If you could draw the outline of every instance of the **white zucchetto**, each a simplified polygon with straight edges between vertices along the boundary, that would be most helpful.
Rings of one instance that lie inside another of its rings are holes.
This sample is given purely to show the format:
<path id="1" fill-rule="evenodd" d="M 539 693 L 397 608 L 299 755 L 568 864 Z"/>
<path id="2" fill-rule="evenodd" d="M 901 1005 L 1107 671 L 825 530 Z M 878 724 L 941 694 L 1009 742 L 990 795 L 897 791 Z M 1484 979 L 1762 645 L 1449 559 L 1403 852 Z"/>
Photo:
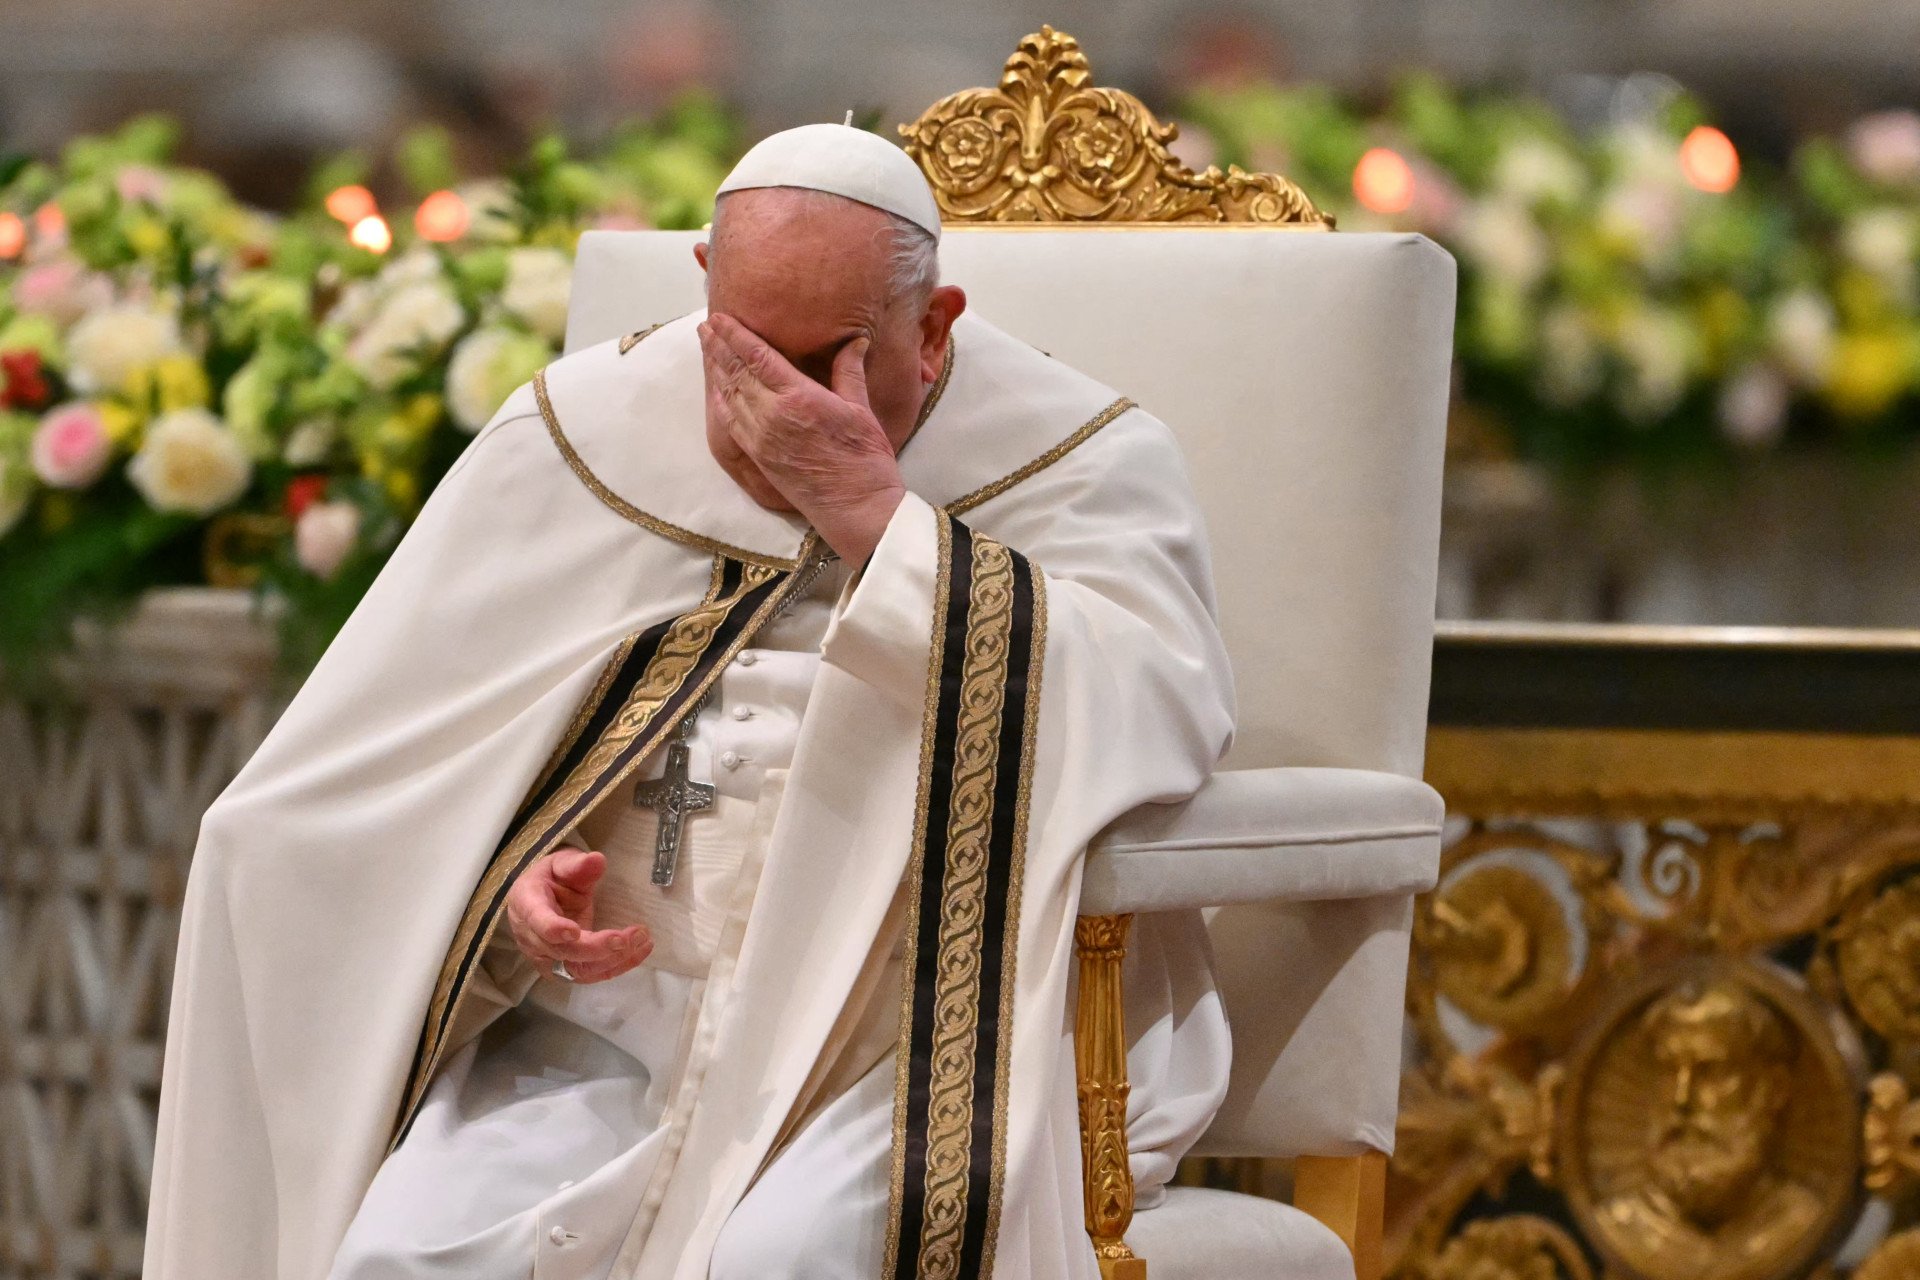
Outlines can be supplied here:
<path id="1" fill-rule="evenodd" d="M 843 125 L 819 122 L 770 135 L 750 149 L 718 187 L 718 196 L 737 190 L 774 187 L 792 187 L 828 192 L 887 211 L 922 227 L 938 240 L 941 234 L 939 210 L 932 192 L 916 163 L 902 149 L 876 134 Z"/>

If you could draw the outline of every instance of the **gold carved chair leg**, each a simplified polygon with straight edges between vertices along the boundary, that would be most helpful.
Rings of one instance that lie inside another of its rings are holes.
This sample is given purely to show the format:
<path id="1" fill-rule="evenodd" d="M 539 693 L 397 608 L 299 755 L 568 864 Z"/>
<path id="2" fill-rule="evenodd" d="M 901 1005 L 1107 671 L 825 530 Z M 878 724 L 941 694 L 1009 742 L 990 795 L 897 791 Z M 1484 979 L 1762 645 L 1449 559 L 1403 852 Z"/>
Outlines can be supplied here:
<path id="1" fill-rule="evenodd" d="M 1133 916 L 1080 916 L 1075 927 L 1079 975 L 1075 1044 L 1086 1224 L 1104 1280 L 1146 1280 L 1146 1261 L 1133 1255 L 1123 1238 L 1133 1216 L 1134 1194 L 1126 1142 L 1126 1111 L 1129 1092 L 1120 969 Z"/>
<path id="2" fill-rule="evenodd" d="M 1348 1157 L 1300 1156 L 1295 1163 L 1295 1206 L 1329 1227 L 1345 1242 L 1354 1256 L 1356 1280 L 1379 1280 L 1382 1270 L 1385 1188 L 1387 1157 L 1377 1152 Z"/>

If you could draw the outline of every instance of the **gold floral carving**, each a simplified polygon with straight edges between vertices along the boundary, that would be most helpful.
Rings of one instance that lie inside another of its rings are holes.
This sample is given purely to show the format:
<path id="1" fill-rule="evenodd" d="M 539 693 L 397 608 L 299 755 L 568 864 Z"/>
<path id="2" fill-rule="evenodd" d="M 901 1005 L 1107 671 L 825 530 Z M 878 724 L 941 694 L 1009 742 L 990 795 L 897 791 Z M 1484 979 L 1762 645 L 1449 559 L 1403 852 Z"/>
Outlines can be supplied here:
<path id="1" fill-rule="evenodd" d="M 1910 1085 L 1895 1072 L 1876 1076 L 1869 1087 L 1867 1111 L 1864 1124 L 1865 1171 L 1862 1184 L 1871 1192 L 1896 1195 L 1920 1184 L 1920 1102 L 1915 1102 Z"/>
<path id="2" fill-rule="evenodd" d="M 1523 1027 L 1537 1022 L 1562 1005 L 1575 979 L 1573 926 L 1551 887 L 1519 866 L 1503 863 L 1465 867 L 1431 896 L 1418 920 L 1423 945 L 1432 956 L 1438 991 L 1474 1020 L 1499 1027 Z"/>
<path id="3" fill-rule="evenodd" d="M 913 123 L 900 127 L 909 151 L 933 186 L 944 220 L 957 222 L 1252 223 L 1331 230 L 1333 223 L 1294 183 L 1278 175 L 1212 167 L 1196 174 L 1169 151 L 1178 127 L 1160 122 L 1133 94 L 1093 85 L 1089 62 L 1072 36 L 1044 27 L 1021 41 L 995 88 L 966 90 L 938 101 Z"/>
<path id="4" fill-rule="evenodd" d="M 1703 957 L 1662 967 L 1617 997 L 1597 1020 L 1569 1068 L 1559 1116 L 1560 1181 L 1581 1231 L 1620 1271 L 1652 1280 L 1780 1280 L 1803 1273 L 1849 1222 L 1857 1200 L 1860 1134 L 1857 1084 L 1823 1011 L 1790 977 L 1757 962 Z"/>
<path id="5" fill-rule="evenodd" d="M 1085 1199 L 1085 1227 L 1093 1243 L 1103 1280 L 1145 1280 L 1145 1264 L 1125 1245 L 1124 1236 L 1133 1216 L 1134 1192 L 1126 1143 L 1126 1108 L 1129 1094 L 1120 969 L 1132 920 L 1131 915 L 1079 917 L 1075 933 L 1080 989 L 1076 1018 L 1075 1045 Z"/>
<path id="6" fill-rule="evenodd" d="M 1852 1007 L 1870 1028 L 1893 1042 L 1920 1042 L 1920 880 L 1906 880 L 1885 888 L 1849 913 L 1834 930 L 1834 954 L 1839 977 Z"/>
<path id="7" fill-rule="evenodd" d="M 1473 1221 L 1448 1243 L 1425 1269 L 1425 1280 L 1592 1280 L 1592 1271 L 1576 1241 L 1567 1232 L 1549 1220 L 1528 1214 Z"/>

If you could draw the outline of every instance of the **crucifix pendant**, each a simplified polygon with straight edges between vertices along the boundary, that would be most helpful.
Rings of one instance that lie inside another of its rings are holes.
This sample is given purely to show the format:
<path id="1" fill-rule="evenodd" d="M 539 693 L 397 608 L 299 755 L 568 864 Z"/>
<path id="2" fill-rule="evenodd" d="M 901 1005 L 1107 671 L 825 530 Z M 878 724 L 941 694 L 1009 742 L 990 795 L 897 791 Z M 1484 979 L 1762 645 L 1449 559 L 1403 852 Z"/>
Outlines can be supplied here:
<path id="1" fill-rule="evenodd" d="M 712 785 L 692 782 L 689 775 L 690 752 L 685 739 L 698 708 L 683 717 L 677 736 L 669 742 L 664 774 L 660 779 L 641 783 L 634 790 L 632 804 L 653 809 L 658 813 L 658 826 L 651 882 L 664 888 L 673 882 L 680 847 L 683 819 L 688 814 L 708 809 L 713 805 L 716 791 Z"/>

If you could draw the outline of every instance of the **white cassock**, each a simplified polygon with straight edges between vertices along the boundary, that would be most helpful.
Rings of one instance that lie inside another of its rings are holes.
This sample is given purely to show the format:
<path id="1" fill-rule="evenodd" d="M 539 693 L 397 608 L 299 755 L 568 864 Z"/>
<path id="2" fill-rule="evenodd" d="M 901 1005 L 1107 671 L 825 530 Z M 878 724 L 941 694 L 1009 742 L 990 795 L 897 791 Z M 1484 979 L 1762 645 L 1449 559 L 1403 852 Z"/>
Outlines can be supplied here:
<path id="1" fill-rule="evenodd" d="M 1085 844 L 1135 805 L 1182 798 L 1202 782 L 1231 735 L 1231 686 L 1214 619 L 1204 532 L 1169 431 L 1115 394 L 969 314 L 956 325 L 948 374 L 901 463 L 910 491 L 868 565 L 852 579 L 798 519 L 753 505 L 706 453 L 696 316 L 566 357 L 506 404 L 436 490 L 394 558 L 259 751 L 206 815 L 190 878 L 164 1074 L 146 1280 L 807 1277 L 979 1275 L 1084 1280 L 1097 1274 L 1083 1230 L 1071 1041 L 1072 929 Z M 1130 1138 L 1148 1202 L 1220 1102 L 1228 1055 L 1197 918 L 1144 922 L 1132 957 Z M 611 854 L 600 922 L 646 921 L 657 947 L 622 979 L 572 988 L 533 972 L 508 941 L 500 907 L 517 872 L 565 841 Z M 654 816 L 629 801 L 685 722 L 692 775 L 717 788 L 713 809 L 689 818 L 673 886 L 648 884 Z"/>

